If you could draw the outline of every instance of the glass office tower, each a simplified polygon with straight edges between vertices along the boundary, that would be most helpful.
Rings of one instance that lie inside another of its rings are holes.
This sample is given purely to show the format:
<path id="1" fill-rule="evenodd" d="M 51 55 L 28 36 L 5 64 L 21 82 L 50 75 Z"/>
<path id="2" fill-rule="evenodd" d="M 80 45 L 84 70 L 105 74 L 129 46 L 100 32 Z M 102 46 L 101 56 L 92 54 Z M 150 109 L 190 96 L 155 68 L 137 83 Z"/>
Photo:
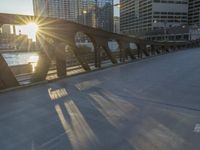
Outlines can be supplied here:
<path id="1" fill-rule="evenodd" d="M 63 19 L 72 21 L 86 25 L 103 29 L 109 31 L 113 31 L 113 0 L 33 0 L 34 14 L 37 16 L 45 16 Z"/>
<path id="2" fill-rule="evenodd" d="M 113 31 L 113 6 L 114 8 L 113 4 L 113 0 L 96 0 L 97 10 L 96 15 L 97 13 L 97 27 L 104 29 L 108 31 Z"/>

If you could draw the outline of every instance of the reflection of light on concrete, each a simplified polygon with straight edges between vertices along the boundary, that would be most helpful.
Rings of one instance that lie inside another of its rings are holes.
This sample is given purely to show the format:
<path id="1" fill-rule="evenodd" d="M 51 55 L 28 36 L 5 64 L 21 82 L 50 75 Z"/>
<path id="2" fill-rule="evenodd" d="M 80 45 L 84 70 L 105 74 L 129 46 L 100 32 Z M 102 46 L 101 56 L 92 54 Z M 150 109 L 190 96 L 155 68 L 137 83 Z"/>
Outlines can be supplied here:
<path id="1" fill-rule="evenodd" d="M 88 80 L 90 81 L 86 81 L 79 83 L 78 83 L 75 85 L 80 91 L 89 89 L 101 83 L 99 80 Z"/>
<path id="2" fill-rule="evenodd" d="M 31 56 L 30 56 L 28 61 L 32 66 L 32 71 L 35 72 L 35 69 L 37 65 L 39 58 L 39 56 L 37 55 L 33 55 Z"/>
<path id="3" fill-rule="evenodd" d="M 125 120 L 129 118 L 131 116 L 133 116 L 132 111 L 137 109 L 130 103 L 126 101 L 120 100 L 119 98 L 114 100 L 115 99 L 109 98 L 109 99 L 104 96 L 101 95 L 95 92 L 93 93 L 90 94 L 90 95 L 93 99 L 95 101 L 94 106 L 95 104 L 97 108 L 111 124 L 116 127 L 121 127 L 119 126 L 123 125 L 123 121 L 125 118 Z M 110 95 L 111 98 L 114 95 Z"/>
<path id="4" fill-rule="evenodd" d="M 65 88 L 60 89 L 52 90 L 52 88 L 49 88 L 48 91 L 49 95 L 51 99 L 52 100 L 56 100 L 63 97 L 67 96 L 68 94 Z"/>
<path id="5" fill-rule="evenodd" d="M 65 102 L 65 106 L 68 112 L 71 119 L 71 134 L 68 135 L 71 135 L 71 140 L 73 147 L 74 145 L 74 150 L 85 149 L 89 148 L 90 147 L 96 143 L 97 143 L 97 139 L 94 133 L 89 126 L 87 122 L 81 113 L 78 108 L 73 101 L 67 101 L 69 102 Z"/>
<path id="6" fill-rule="evenodd" d="M 76 105 L 73 101 L 67 101 L 69 102 L 65 102 L 65 106 L 69 115 L 70 119 L 69 118 L 70 122 L 67 121 L 60 106 L 58 105 L 55 106 L 56 111 L 58 115 L 64 129 L 70 141 L 73 148 L 73 150 L 77 150 L 88 149 L 97 144 L 97 138 L 94 133 L 89 126 L 87 122 L 81 113 Z"/>
<path id="7" fill-rule="evenodd" d="M 146 118 L 138 128 L 137 130 L 130 131 L 130 135 L 131 135 L 128 140 L 128 141 L 136 150 L 147 149 L 163 149 L 168 150 L 177 149 L 181 149 L 182 144 L 184 143 L 184 139 L 182 138 L 178 135 L 165 126 L 156 121 L 155 119 L 151 118 Z"/>
<path id="8" fill-rule="evenodd" d="M 70 126 L 66 120 L 63 113 L 61 108 L 60 105 L 56 105 L 55 108 L 55 109 L 60 120 L 64 129 L 65 129 L 66 132 Z"/>
<path id="9" fill-rule="evenodd" d="M 31 150 L 36 150 L 34 142 L 32 140 L 32 143 Z"/>
<path id="10" fill-rule="evenodd" d="M 194 132 L 196 133 L 200 133 L 200 124 L 196 124 L 194 128 Z"/>

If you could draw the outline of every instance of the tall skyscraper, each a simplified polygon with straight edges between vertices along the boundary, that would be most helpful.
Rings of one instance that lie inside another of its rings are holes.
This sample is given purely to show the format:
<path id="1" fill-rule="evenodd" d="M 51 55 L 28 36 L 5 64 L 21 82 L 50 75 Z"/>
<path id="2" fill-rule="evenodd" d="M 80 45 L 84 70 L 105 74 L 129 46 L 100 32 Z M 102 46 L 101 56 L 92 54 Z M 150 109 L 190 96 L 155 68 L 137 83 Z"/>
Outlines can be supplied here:
<path id="1" fill-rule="evenodd" d="M 76 21 L 78 16 L 78 0 L 33 0 L 34 14 L 36 16 L 43 16 L 57 18 L 74 21 Z"/>
<path id="2" fill-rule="evenodd" d="M 189 25 L 193 25 L 200 26 L 200 0 L 189 0 Z"/>
<path id="3" fill-rule="evenodd" d="M 120 33 L 120 17 L 116 16 L 114 18 L 114 30 L 112 30 L 116 33 Z"/>
<path id="4" fill-rule="evenodd" d="M 33 0 L 34 14 L 37 16 L 44 16 L 58 18 L 68 20 L 87 25 L 92 27 L 96 27 L 101 28 L 108 31 L 112 31 L 113 29 L 113 0 Z"/>
<path id="5" fill-rule="evenodd" d="M 113 0 L 95 0 L 96 5 L 97 23 L 97 27 L 100 28 L 104 29 L 108 31 L 113 31 L 113 19 L 114 21 L 113 17 L 114 13 L 113 15 L 113 6 L 114 8 L 113 3 L 114 5 Z"/>
<path id="6" fill-rule="evenodd" d="M 188 0 L 120 0 L 121 7 L 120 16 L 120 22 L 121 32 L 125 34 L 139 35 L 143 35 L 145 33 L 155 29 L 167 28 L 172 26 L 176 26 L 189 23 L 188 22 Z"/>

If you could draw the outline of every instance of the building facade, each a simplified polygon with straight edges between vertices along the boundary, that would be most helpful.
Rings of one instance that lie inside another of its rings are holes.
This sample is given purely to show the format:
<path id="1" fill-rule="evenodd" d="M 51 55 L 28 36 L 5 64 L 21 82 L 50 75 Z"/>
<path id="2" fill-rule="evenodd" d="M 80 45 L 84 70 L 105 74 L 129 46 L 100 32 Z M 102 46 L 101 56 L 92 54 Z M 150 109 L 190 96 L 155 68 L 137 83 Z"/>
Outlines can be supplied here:
<path id="1" fill-rule="evenodd" d="M 189 25 L 200 26 L 200 0 L 189 0 Z"/>
<path id="2" fill-rule="evenodd" d="M 121 9 L 120 12 L 120 24 L 121 32 L 125 34 L 138 35 L 143 35 L 147 32 L 158 29 L 166 28 L 186 24 L 188 23 L 188 0 L 120 0 Z"/>
<path id="3" fill-rule="evenodd" d="M 97 27 L 103 29 L 107 31 L 111 31 L 112 33 L 113 29 L 113 20 L 114 12 L 113 14 L 114 8 L 113 10 L 114 5 L 113 0 L 95 0 L 96 6 L 97 23 Z"/>
<path id="4" fill-rule="evenodd" d="M 114 30 L 112 30 L 116 33 L 120 34 L 120 17 L 116 16 L 114 18 Z"/>
<path id="5" fill-rule="evenodd" d="M 97 27 L 108 31 L 112 31 L 113 29 L 113 0 L 33 0 L 33 2 L 34 12 L 35 16 L 43 16 L 57 18 L 63 19 L 76 22 L 79 23 L 93 27 Z"/>

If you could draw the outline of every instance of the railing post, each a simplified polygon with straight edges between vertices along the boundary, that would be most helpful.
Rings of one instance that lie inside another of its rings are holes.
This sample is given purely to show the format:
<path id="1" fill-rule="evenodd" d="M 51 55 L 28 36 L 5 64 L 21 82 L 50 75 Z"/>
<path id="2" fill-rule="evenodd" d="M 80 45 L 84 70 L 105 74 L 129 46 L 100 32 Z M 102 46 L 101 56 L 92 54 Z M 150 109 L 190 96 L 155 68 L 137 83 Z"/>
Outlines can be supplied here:
<path id="1" fill-rule="evenodd" d="M 44 51 L 42 51 L 41 53 L 40 51 L 39 58 L 37 65 L 35 69 L 35 71 L 32 76 L 32 82 L 37 82 L 45 80 L 48 72 L 51 60 L 50 59 Z"/>
<path id="2" fill-rule="evenodd" d="M 67 68 L 66 63 L 66 57 L 65 46 L 64 42 L 63 44 L 59 43 L 60 44 L 56 44 L 55 56 L 56 62 L 57 76 L 60 78 L 66 77 L 66 66 Z"/>
<path id="3" fill-rule="evenodd" d="M 109 48 L 108 45 L 103 45 L 105 46 L 102 46 L 106 53 L 108 57 L 111 61 L 113 64 L 117 64 L 118 63 L 116 59 L 112 54 L 112 53 Z"/>
<path id="4" fill-rule="evenodd" d="M 48 73 L 49 67 L 50 67 L 51 59 L 53 58 L 54 52 L 54 48 L 53 43 L 49 44 L 51 43 L 47 40 L 49 39 L 43 39 L 43 40 L 41 39 L 42 44 L 42 48 L 43 48 L 39 55 L 39 59 L 37 64 L 37 68 L 36 66 L 35 71 L 32 76 L 32 82 L 37 82 L 45 80 Z"/>
<path id="5" fill-rule="evenodd" d="M 123 46 L 126 44 L 122 42 L 124 41 L 122 41 L 118 40 L 117 43 L 118 41 L 120 52 L 120 62 L 124 63 L 125 61 L 125 57 L 126 53 L 125 55 L 126 52 L 126 48 L 128 47 Z"/>
<path id="6" fill-rule="evenodd" d="M 153 45 L 151 45 L 151 55 L 155 55 L 155 46 Z"/>
<path id="7" fill-rule="evenodd" d="M 145 44 L 143 47 L 142 45 L 142 51 L 145 55 L 146 56 L 150 56 L 150 55 L 146 46 Z"/>
<path id="8" fill-rule="evenodd" d="M 95 47 L 94 51 L 95 55 L 95 67 L 97 68 L 101 68 L 101 50 L 99 45 L 98 44 L 94 44 L 94 49 Z"/>
<path id="9" fill-rule="evenodd" d="M 137 46 L 138 58 L 142 58 L 142 50 L 140 45 L 138 43 Z"/>
<path id="10" fill-rule="evenodd" d="M 156 53 L 159 54 L 161 53 L 159 49 L 159 46 L 156 46 L 155 49 Z"/>

